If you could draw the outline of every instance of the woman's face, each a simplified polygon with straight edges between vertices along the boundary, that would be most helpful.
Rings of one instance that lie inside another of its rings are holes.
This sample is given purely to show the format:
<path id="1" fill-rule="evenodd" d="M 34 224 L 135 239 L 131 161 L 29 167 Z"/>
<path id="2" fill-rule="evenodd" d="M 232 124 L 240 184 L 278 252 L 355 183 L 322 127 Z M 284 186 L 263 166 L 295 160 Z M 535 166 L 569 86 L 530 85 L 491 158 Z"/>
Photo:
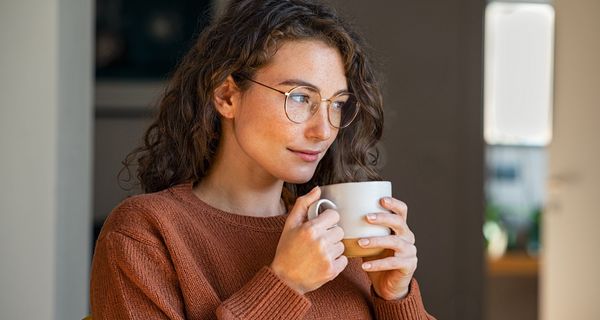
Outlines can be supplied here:
<path id="1" fill-rule="evenodd" d="M 255 163 L 257 168 L 276 179 L 294 183 L 304 183 L 311 179 L 319 162 L 335 139 L 339 130 L 331 126 L 328 120 L 327 103 L 321 103 L 318 111 L 307 121 L 299 124 L 291 122 L 287 117 L 284 109 L 285 95 L 249 81 L 250 85 L 240 98 L 233 120 L 234 133 L 241 152 L 241 157 Z M 255 73 L 254 80 L 285 92 L 299 85 L 309 85 L 319 91 L 325 100 L 340 91 L 348 91 L 342 58 L 337 49 L 317 40 L 304 40 L 302 41 L 287 41 L 279 49 L 268 64 Z"/>

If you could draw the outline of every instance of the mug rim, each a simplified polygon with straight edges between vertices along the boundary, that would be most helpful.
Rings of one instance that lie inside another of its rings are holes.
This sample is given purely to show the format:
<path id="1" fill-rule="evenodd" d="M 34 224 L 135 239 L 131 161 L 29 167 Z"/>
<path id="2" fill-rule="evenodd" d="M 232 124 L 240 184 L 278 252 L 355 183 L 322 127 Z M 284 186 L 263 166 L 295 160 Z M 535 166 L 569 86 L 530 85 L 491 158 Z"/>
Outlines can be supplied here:
<path id="1" fill-rule="evenodd" d="M 376 180 L 372 181 L 364 181 L 348 182 L 344 182 L 326 185 L 320 186 L 320 188 L 330 187 L 342 185 L 364 184 L 382 184 L 380 183 L 387 184 L 391 184 L 391 181 L 387 180 Z"/>

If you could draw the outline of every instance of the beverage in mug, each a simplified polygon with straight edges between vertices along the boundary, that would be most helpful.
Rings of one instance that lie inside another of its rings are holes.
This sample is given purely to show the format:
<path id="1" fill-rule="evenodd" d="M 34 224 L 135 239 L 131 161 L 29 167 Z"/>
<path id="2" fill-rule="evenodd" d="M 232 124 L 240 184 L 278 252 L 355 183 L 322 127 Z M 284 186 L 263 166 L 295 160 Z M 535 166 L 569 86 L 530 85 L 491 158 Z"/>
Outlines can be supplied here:
<path id="1" fill-rule="evenodd" d="M 390 234 L 391 230 L 387 227 L 369 223 L 366 218 L 367 214 L 388 211 L 380 205 L 380 199 L 384 197 L 391 197 L 391 182 L 387 181 L 370 181 L 366 182 L 352 182 L 321 186 L 321 199 L 315 202 L 309 207 L 308 218 L 313 219 L 326 209 L 334 209 L 339 213 L 340 217 L 338 224 L 344 231 L 344 239 L 342 240 L 345 246 L 344 256 L 350 257 L 365 257 L 377 255 L 383 252 L 383 248 L 362 248 L 358 243 L 359 239 L 368 237 L 385 236 Z"/>

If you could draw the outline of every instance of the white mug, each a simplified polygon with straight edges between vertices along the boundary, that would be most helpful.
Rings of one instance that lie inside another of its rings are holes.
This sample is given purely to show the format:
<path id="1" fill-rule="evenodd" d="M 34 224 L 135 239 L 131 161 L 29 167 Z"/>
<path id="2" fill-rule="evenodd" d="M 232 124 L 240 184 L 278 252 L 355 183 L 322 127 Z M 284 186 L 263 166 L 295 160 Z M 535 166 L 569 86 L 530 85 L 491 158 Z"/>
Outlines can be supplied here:
<path id="1" fill-rule="evenodd" d="M 345 246 L 344 254 L 348 257 L 362 257 L 373 256 L 382 253 L 384 249 L 378 248 L 363 248 L 358 245 L 358 240 L 367 237 L 385 236 L 390 234 L 391 230 L 387 227 L 369 223 L 366 219 L 366 214 L 385 211 L 389 211 L 380 205 L 380 199 L 384 197 L 391 197 L 392 193 L 390 181 L 369 181 L 367 182 L 352 182 L 321 186 L 321 199 L 315 202 L 309 207 L 308 214 L 308 219 L 314 219 L 323 211 L 327 209 L 334 209 L 339 213 L 340 217 L 338 224 L 344 231 L 344 237 L 343 242 Z"/>

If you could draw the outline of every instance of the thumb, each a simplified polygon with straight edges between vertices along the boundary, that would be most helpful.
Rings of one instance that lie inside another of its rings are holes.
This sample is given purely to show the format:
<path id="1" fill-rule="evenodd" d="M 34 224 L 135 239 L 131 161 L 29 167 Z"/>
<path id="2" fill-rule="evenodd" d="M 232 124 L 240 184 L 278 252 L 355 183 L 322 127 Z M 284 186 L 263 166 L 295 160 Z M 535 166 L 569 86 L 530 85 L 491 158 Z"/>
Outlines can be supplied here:
<path id="1" fill-rule="evenodd" d="M 311 204 L 315 202 L 320 199 L 321 192 L 320 188 L 317 186 L 308 193 L 303 196 L 297 198 L 293 208 L 291 210 L 286 222 L 286 227 L 296 227 L 300 225 L 305 221 L 307 216 L 308 210 Z"/>

